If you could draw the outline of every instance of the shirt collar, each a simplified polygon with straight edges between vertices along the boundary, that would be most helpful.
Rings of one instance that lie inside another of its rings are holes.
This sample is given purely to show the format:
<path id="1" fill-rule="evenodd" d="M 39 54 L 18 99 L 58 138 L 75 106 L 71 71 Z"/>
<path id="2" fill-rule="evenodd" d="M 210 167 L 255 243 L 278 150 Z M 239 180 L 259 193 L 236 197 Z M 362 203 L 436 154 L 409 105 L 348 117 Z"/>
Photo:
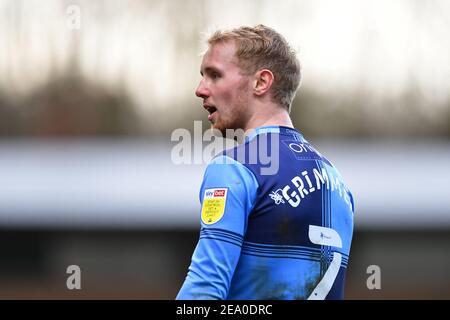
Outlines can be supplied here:
<path id="1" fill-rule="evenodd" d="M 249 140 L 247 141 L 251 140 L 258 135 L 264 133 L 280 133 L 280 126 L 261 126 L 263 127 L 258 127 L 254 129 L 251 130 L 249 134 L 245 136 L 246 141 Z"/>
<path id="2" fill-rule="evenodd" d="M 297 137 L 297 139 L 303 140 L 303 136 L 302 135 L 297 129 L 290 127 L 274 125 L 270 125 L 268 126 L 263 126 L 250 130 L 250 131 L 245 137 L 245 141 L 249 141 L 256 137 L 257 135 L 267 133 L 274 133 L 286 135 L 293 135 Z"/>

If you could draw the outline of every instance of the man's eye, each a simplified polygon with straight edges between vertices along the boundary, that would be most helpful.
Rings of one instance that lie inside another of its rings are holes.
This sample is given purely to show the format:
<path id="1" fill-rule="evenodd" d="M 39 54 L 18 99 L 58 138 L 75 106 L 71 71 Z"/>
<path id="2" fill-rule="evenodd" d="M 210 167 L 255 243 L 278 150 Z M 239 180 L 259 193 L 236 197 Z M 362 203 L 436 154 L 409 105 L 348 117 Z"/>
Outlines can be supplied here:
<path id="1" fill-rule="evenodd" d="M 212 73 L 211 77 L 214 79 L 216 79 L 220 78 L 220 74 L 216 73 Z"/>

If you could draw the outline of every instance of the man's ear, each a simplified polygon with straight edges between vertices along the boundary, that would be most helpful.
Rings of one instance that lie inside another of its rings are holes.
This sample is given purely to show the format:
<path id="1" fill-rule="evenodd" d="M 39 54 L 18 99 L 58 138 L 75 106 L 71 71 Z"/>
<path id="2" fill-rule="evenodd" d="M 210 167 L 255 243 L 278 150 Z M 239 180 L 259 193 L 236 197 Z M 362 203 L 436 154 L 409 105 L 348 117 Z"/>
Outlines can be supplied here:
<path id="1" fill-rule="evenodd" d="M 269 91 L 272 85 L 274 80 L 274 76 L 272 72 L 267 69 L 263 69 L 258 71 L 255 75 L 255 77 L 253 83 L 253 91 L 255 95 L 260 96 L 264 95 L 265 93 Z"/>

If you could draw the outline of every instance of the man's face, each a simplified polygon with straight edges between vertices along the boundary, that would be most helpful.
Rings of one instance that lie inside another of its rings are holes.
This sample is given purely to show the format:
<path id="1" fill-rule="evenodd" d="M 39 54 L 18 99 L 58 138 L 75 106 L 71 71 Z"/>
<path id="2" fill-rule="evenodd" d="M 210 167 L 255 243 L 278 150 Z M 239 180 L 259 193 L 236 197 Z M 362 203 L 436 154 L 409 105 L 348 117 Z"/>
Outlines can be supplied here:
<path id="1" fill-rule="evenodd" d="M 240 69 L 236 64 L 237 60 L 235 56 L 235 44 L 231 41 L 214 44 L 205 54 L 201 66 L 201 72 L 202 78 L 194 94 L 203 99 L 203 107 L 210 113 L 208 119 L 212 124 L 212 128 L 220 130 L 224 136 L 226 129 L 236 129 L 240 128 L 246 130 L 246 126 L 251 114 L 250 114 L 248 102 L 251 95 L 250 80 L 248 76 L 243 75 Z"/>

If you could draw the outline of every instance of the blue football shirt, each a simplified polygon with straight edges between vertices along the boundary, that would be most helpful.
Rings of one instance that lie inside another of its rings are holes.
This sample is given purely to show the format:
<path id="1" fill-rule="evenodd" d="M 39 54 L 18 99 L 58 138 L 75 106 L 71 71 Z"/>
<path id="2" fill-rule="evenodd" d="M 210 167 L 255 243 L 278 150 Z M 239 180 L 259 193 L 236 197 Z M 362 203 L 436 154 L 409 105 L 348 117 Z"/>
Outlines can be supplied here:
<path id="1" fill-rule="evenodd" d="M 352 241 L 354 205 L 353 197 L 337 169 L 293 128 L 278 126 L 259 127 L 247 138 L 246 142 L 215 157 L 206 169 L 200 192 L 200 200 L 202 207 L 200 214 L 201 222 L 200 238 L 194 252 L 185 282 L 177 295 L 177 299 L 343 299 L 345 276 Z"/>

